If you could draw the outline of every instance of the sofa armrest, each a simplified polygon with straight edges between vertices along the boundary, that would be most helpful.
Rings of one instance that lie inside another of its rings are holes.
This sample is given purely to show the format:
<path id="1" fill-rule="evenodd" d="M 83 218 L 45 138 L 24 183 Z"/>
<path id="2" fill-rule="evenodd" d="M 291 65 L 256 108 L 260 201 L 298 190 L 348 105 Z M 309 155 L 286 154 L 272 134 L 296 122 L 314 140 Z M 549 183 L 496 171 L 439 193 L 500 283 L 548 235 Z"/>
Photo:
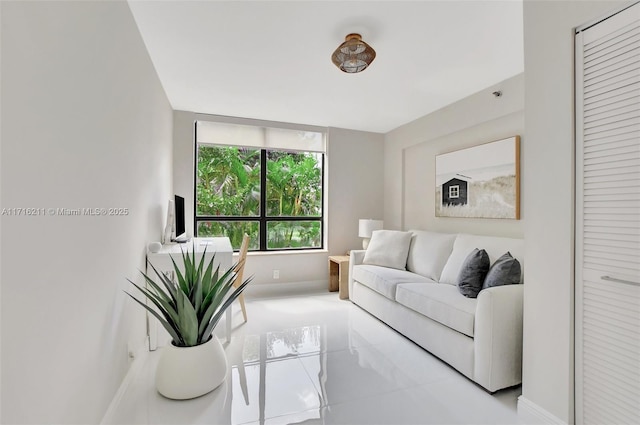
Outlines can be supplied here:
<path id="1" fill-rule="evenodd" d="M 522 371 L 523 293 L 523 284 L 514 284 L 489 288 L 481 291 L 478 296 L 475 319 L 474 342 L 475 347 L 474 374 L 474 380 L 491 392 L 521 383 Z"/>
<path id="2" fill-rule="evenodd" d="M 353 294 L 353 267 L 363 263 L 364 257 L 366 250 L 351 250 L 350 254 L 349 269 L 348 286 L 349 284 L 349 294 Z"/>

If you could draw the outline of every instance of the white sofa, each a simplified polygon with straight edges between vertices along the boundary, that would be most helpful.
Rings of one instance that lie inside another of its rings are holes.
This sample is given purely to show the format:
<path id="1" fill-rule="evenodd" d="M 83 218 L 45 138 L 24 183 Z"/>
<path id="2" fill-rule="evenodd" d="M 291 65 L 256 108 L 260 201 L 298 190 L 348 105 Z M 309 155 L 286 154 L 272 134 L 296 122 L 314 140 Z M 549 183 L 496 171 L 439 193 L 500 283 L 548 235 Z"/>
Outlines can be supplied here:
<path id="1" fill-rule="evenodd" d="M 351 251 L 349 270 L 349 295 L 351 301 L 447 363 L 490 392 L 521 384 L 523 284 L 514 284 L 483 289 L 476 298 L 467 298 L 460 293 L 456 285 L 460 269 L 468 254 L 475 248 L 487 250 L 491 263 L 507 252 L 519 261 L 524 275 L 523 240 L 519 239 L 461 234 L 450 234 L 414 230 L 407 257 L 406 270 L 363 264 L 366 250 Z"/>

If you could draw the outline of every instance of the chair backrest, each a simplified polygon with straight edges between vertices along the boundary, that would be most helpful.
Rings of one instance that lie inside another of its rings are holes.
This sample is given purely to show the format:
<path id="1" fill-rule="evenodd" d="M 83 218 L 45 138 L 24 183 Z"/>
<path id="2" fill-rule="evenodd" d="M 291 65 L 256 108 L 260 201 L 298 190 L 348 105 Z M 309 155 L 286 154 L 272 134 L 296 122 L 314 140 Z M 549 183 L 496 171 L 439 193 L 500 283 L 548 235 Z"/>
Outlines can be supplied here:
<path id="1" fill-rule="evenodd" d="M 248 234 L 245 234 L 239 251 L 239 257 L 238 262 L 234 270 L 236 273 L 236 278 L 233 284 L 234 287 L 238 287 L 242 282 L 244 269 L 250 238 Z"/>

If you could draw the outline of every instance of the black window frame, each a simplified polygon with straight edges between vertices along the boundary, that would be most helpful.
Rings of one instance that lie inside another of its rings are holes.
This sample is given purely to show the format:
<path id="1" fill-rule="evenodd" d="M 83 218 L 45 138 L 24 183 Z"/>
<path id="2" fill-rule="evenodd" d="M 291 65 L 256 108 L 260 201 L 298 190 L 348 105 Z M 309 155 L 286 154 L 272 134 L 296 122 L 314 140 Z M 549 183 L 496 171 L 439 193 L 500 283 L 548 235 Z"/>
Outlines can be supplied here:
<path id="1" fill-rule="evenodd" d="M 194 125 L 194 166 L 193 205 L 194 225 L 193 234 L 198 238 L 198 223 L 203 222 L 259 222 L 259 249 L 249 249 L 255 252 L 278 252 L 312 250 L 323 250 L 325 242 L 324 236 L 325 230 L 324 212 L 325 208 L 325 160 L 326 152 L 304 151 L 294 151 L 282 149 L 252 148 L 260 152 L 260 214 L 255 216 L 220 216 L 216 215 L 198 216 L 197 211 L 197 200 L 198 158 L 199 145 L 197 135 L 197 121 Z M 266 195 L 268 151 L 293 152 L 312 152 L 321 154 L 321 212 L 319 216 L 267 216 L 267 199 Z M 268 222 L 295 222 L 297 221 L 318 221 L 320 225 L 320 247 L 310 247 L 268 248 Z M 233 251 L 239 251 L 235 247 Z"/>

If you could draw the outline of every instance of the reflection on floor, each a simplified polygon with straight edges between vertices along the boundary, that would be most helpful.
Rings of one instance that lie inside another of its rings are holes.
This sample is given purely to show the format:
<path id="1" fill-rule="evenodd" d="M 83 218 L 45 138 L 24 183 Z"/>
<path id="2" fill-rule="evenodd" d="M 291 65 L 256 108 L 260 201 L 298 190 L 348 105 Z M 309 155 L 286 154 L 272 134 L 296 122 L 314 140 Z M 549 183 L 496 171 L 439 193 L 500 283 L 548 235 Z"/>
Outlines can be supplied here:
<path id="1" fill-rule="evenodd" d="M 114 423 L 125 424 L 438 424 L 517 424 L 516 402 L 521 387 L 504 390 L 492 395 L 465 378 L 457 372 L 348 301 L 339 300 L 336 293 L 328 293 L 288 298 L 254 300 L 247 303 L 249 322 L 244 325 L 237 305 L 234 311 L 234 328 L 232 340 L 225 348 L 230 368 L 226 381 L 216 390 L 200 398 L 184 401 L 174 401 L 163 398 L 154 389 L 154 373 L 160 350 L 152 353 L 123 398 L 114 416 Z"/>

